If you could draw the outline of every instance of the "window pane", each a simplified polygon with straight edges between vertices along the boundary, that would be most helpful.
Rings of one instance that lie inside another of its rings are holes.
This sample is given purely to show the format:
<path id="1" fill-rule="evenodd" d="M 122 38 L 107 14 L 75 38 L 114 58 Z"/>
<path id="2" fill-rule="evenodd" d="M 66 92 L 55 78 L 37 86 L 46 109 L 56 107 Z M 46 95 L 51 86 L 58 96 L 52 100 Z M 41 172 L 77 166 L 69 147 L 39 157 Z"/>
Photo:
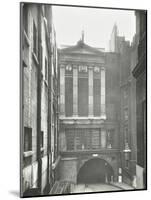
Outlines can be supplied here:
<path id="1" fill-rule="evenodd" d="M 99 147 L 99 139 L 100 141 L 99 136 L 99 130 L 95 129 L 97 130 L 93 130 L 92 133 L 92 149 L 98 149 Z"/>
<path id="2" fill-rule="evenodd" d="M 28 5 L 26 4 L 24 4 L 23 9 L 23 23 L 24 29 L 27 35 L 28 35 Z"/>
<path id="3" fill-rule="evenodd" d="M 73 78 L 71 77 L 66 77 L 65 80 L 65 110 L 66 116 L 72 116 L 73 112 Z"/>
<path id="4" fill-rule="evenodd" d="M 78 81 L 78 110 L 79 116 L 88 116 L 88 78 L 79 78 Z"/>
<path id="5" fill-rule="evenodd" d="M 66 130 L 66 136 L 67 146 L 67 150 L 74 150 L 74 130 L 70 129 L 68 130 Z"/>
<path id="6" fill-rule="evenodd" d="M 93 106 L 94 112 L 94 116 L 100 116 L 100 79 L 94 79 L 93 82 L 93 102 L 94 100 Z"/>
<path id="7" fill-rule="evenodd" d="M 24 127 L 24 152 L 29 151 L 33 150 L 32 149 L 32 129 L 27 127 Z"/>

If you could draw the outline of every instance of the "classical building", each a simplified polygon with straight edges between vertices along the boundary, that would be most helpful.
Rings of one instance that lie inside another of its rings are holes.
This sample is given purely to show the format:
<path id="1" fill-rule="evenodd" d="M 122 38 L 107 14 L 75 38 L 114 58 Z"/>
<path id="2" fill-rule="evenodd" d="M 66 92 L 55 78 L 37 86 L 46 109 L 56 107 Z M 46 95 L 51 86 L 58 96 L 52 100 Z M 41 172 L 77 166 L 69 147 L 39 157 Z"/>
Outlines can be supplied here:
<path id="1" fill-rule="evenodd" d="M 55 39 L 55 32 L 52 23 L 52 8 L 48 4 L 47 6 L 38 4 L 26 3 L 21 3 L 22 24 L 21 29 L 21 44 L 22 52 L 21 56 L 22 62 L 21 64 L 22 68 L 22 72 L 21 76 L 23 81 L 23 90 L 21 91 L 23 99 L 22 105 L 23 113 L 22 117 L 23 127 L 22 131 L 23 135 L 21 142 L 21 192 L 21 196 L 31 196 L 44 194 L 48 194 L 55 181 L 55 172 L 58 161 L 58 148 L 57 144 L 58 126 L 58 81 L 57 83 L 59 73 L 57 67 L 57 49 Z"/>
<path id="2" fill-rule="evenodd" d="M 147 187 L 146 172 L 146 157 L 147 143 L 146 130 L 147 132 L 146 123 L 146 112 L 147 108 L 146 101 L 146 88 L 147 58 L 146 52 L 147 46 L 146 48 L 147 32 L 146 26 L 147 22 L 147 12 L 145 11 L 137 11 L 135 12 L 136 18 L 136 37 L 138 38 L 137 51 L 137 56 L 135 68 L 133 70 L 133 76 L 135 77 L 136 81 L 136 119 L 137 139 L 137 163 L 136 167 L 137 181 L 137 188 L 141 189 Z"/>
<path id="3" fill-rule="evenodd" d="M 112 52 L 107 52 L 105 53 L 103 49 L 93 48 L 84 43 L 84 34 L 82 34 L 82 38 L 78 41 L 76 45 L 59 50 L 58 55 L 60 74 L 60 126 L 59 139 L 61 159 L 60 164 L 60 180 L 76 183 L 87 182 L 103 182 L 118 181 L 118 177 L 121 172 L 120 147 L 120 128 L 119 124 L 120 116 L 120 83 L 119 68 L 120 64 L 119 59 L 119 54 Z"/>

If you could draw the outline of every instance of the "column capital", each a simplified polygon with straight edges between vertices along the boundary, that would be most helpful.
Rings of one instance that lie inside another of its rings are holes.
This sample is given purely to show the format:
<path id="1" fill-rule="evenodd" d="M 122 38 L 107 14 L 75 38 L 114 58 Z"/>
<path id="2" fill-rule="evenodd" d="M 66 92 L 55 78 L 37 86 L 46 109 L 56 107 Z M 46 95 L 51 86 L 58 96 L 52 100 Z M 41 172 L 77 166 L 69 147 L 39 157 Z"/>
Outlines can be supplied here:
<path id="1" fill-rule="evenodd" d="M 105 70 L 105 66 L 103 66 L 105 65 L 101 66 L 101 70 Z"/>

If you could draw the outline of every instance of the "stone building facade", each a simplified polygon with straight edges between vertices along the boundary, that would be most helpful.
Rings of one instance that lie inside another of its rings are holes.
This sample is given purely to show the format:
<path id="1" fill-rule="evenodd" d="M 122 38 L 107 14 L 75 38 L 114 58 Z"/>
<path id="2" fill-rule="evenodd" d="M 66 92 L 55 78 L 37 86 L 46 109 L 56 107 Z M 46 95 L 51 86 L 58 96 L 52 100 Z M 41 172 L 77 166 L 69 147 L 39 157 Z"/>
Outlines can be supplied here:
<path id="1" fill-rule="evenodd" d="M 115 24 L 112 31 L 110 43 L 110 51 L 118 53 L 120 57 L 120 113 L 120 135 L 121 147 L 120 145 L 121 153 L 121 163 L 122 177 L 122 181 L 127 183 L 135 187 L 136 187 L 136 172 L 137 150 L 137 144 L 136 123 L 136 83 L 135 79 L 132 74 L 132 71 L 135 66 L 136 62 L 137 54 L 137 47 L 138 39 L 135 34 L 132 44 L 131 45 L 129 41 L 126 41 L 124 36 L 119 36 L 118 32 L 118 28 L 116 24 Z"/>
<path id="2" fill-rule="evenodd" d="M 113 30 L 111 35 L 110 46 L 110 51 L 118 53 L 120 56 L 120 120 L 120 125 L 121 157 L 122 175 L 123 181 L 137 188 L 141 189 L 146 186 L 146 122 L 146 11 L 136 11 L 136 33 L 131 44 L 122 37 L 118 35 L 118 29 L 116 24 L 114 25 Z"/>
<path id="3" fill-rule="evenodd" d="M 137 11 L 135 12 L 136 18 L 136 37 L 138 38 L 137 51 L 137 56 L 136 63 L 135 67 L 132 72 L 134 77 L 136 80 L 136 120 L 137 140 L 137 163 L 136 168 L 137 180 L 137 188 L 141 189 L 147 187 L 147 181 L 146 176 L 147 176 L 146 172 L 147 168 L 146 163 L 146 159 L 147 153 L 146 155 L 147 147 L 147 132 L 146 123 L 147 123 L 146 119 L 147 113 L 146 115 L 147 105 L 146 90 L 147 86 L 146 82 L 147 82 L 146 78 L 147 68 L 147 54 L 146 50 L 147 48 L 146 44 L 147 40 L 147 12 L 145 11 Z"/>
<path id="4" fill-rule="evenodd" d="M 59 54 L 60 84 L 60 126 L 59 139 L 61 159 L 60 163 L 60 180 L 66 180 L 74 183 L 99 181 L 103 182 L 118 181 L 119 169 L 121 167 L 120 154 L 119 127 L 120 111 L 119 107 L 120 99 L 116 96 L 120 97 L 119 76 L 119 54 L 112 52 L 105 53 L 103 50 L 91 47 L 84 43 L 84 35 L 82 35 L 82 39 L 79 40 L 75 46 L 72 46 L 59 50 Z M 97 164 L 102 170 L 102 172 L 95 173 Z M 92 176 L 88 175 L 94 173 Z"/>
<path id="5" fill-rule="evenodd" d="M 22 61 L 21 65 L 22 67 L 22 72 L 21 76 L 23 81 L 23 90 L 21 91 L 23 99 L 22 105 L 23 111 L 22 119 L 23 123 L 23 136 L 21 142 L 22 146 L 21 147 L 21 178 L 22 182 L 21 189 L 21 195 L 24 196 L 47 194 L 51 188 L 55 181 L 53 169 L 58 156 L 57 145 L 52 138 L 57 138 L 58 130 L 58 86 L 57 79 L 58 81 L 57 58 L 57 49 L 55 39 L 55 33 L 52 24 L 52 7 L 38 4 L 22 3 L 21 6 L 22 23 L 21 30 L 21 37 L 22 41 L 21 45 L 22 51 L 21 57 Z"/>

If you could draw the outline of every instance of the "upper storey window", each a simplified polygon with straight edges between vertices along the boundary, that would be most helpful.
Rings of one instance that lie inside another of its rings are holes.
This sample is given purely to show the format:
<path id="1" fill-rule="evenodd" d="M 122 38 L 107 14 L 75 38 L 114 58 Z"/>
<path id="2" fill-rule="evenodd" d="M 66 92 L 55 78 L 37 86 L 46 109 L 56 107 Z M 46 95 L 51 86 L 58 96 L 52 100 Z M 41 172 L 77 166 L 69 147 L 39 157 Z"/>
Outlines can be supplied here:
<path id="1" fill-rule="evenodd" d="M 67 117 L 70 116 L 72 116 L 73 112 L 73 78 L 72 65 L 68 65 L 70 64 L 66 65 L 65 70 L 65 112 Z"/>
<path id="2" fill-rule="evenodd" d="M 46 56 L 45 59 L 45 80 L 48 81 L 48 62 Z"/>
<path id="3" fill-rule="evenodd" d="M 24 30 L 28 36 L 28 5 L 26 4 L 24 4 L 23 9 L 23 24 Z"/>
<path id="4" fill-rule="evenodd" d="M 124 108 L 124 119 L 127 120 L 128 120 L 128 108 Z"/>
<path id="5" fill-rule="evenodd" d="M 38 33 L 37 28 L 35 22 L 33 22 L 33 53 L 34 51 L 35 55 L 38 55 Z"/>

